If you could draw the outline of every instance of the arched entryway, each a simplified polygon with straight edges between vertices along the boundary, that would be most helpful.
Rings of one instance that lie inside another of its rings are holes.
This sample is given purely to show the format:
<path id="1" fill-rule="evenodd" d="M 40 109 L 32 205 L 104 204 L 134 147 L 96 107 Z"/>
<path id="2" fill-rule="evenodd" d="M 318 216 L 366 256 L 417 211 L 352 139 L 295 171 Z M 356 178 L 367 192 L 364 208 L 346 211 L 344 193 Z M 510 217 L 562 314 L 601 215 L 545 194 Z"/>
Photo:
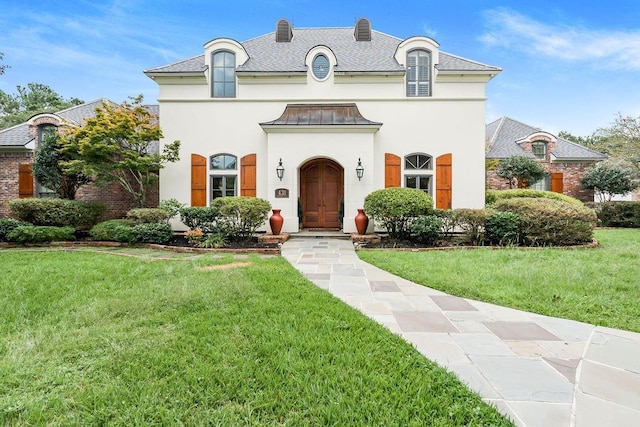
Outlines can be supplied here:
<path id="1" fill-rule="evenodd" d="M 339 229 L 341 222 L 339 215 L 340 205 L 344 192 L 344 172 L 342 167 L 334 161 L 329 159 L 314 159 L 304 164 L 300 169 L 300 198 L 303 214 L 302 221 L 305 228 Z"/>

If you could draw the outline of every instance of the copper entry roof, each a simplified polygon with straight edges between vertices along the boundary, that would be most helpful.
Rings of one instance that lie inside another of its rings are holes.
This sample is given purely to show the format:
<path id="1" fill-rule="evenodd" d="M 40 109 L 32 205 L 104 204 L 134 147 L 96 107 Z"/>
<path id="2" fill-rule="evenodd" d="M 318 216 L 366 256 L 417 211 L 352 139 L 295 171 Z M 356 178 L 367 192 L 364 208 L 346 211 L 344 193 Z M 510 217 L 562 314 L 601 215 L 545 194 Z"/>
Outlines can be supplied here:
<path id="1" fill-rule="evenodd" d="M 373 122 L 363 117 L 355 103 L 341 103 L 339 104 L 288 104 L 280 117 L 272 121 L 260 123 L 261 126 L 333 126 L 337 125 L 342 126 L 373 126 L 380 127 L 383 123 Z"/>

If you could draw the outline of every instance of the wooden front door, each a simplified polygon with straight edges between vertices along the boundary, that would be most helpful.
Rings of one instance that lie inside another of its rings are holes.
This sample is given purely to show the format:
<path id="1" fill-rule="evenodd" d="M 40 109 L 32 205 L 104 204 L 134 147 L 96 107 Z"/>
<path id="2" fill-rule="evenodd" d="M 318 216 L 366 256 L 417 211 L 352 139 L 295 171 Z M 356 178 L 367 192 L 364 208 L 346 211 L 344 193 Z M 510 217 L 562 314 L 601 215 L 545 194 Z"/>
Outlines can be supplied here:
<path id="1" fill-rule="evenodd" d="M 303 213 L 302 221 L 305 228 L 340 228 L 339 208 L 343 193 L 343 168 L 334 161 L 327 159 L 316 159 L 305 164 L 300 170 L 300 197 Z"/>

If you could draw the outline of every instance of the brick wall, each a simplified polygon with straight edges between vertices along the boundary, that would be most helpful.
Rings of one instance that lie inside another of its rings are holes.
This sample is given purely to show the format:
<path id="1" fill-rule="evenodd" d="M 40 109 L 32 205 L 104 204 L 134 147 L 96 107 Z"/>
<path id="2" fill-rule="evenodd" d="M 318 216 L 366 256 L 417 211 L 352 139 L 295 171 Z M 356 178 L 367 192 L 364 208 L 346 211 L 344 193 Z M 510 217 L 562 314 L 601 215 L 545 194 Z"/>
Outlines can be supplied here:
<path id="1" fill-rule="evenodd" d="M 579 199 L 584 202 L 593 201 L 594 194 L 593 190 L 589 190 L 582 187 L 580 181 L 586 170 L 594 165 L 592 163 L 556 163 L 540 162 L 548 173 L 563 173 L 563 194 Z M 498 190 L 509 189 L 508 182 L 503 178 L 497 176 L 494 170 L 486 171 L 486 188 Z"/>
<path id="2" fill-rule="evenodd" d="M 19 164 L 24 163 L 31 163 L 33 154 L 30 152 L 12 152 L 0 152 L 0 218 L 8 216 L 8 202 L 13 199 L 18 198 L 19 194 L 18 182 Z"/>
<path id="3" fill-rule="evenodd" d="M 104 187 L 98 187 L 94 185 L 86 185 L 81 187 L 76 195 L 77 200 L 90 201 L 98 201 L 106 204 L 107 208 L 106 215 L 107 219 L 120 218 L 124 216 L 129 209 L 137 207 L 137 204 L 131 195 L 124 190 L 115 182 Z M 8 208 L 8 202 L 13 199 L 18 198 L 18 168 L 20 163 L 31 163 L 33 154 L 30 152 L 0 152 L 0 218 L 7 217 L 9 213 Z M 146 207 L 156 207 L 159 202 L 159 190 L 157 182 L 147 193 Z"/>

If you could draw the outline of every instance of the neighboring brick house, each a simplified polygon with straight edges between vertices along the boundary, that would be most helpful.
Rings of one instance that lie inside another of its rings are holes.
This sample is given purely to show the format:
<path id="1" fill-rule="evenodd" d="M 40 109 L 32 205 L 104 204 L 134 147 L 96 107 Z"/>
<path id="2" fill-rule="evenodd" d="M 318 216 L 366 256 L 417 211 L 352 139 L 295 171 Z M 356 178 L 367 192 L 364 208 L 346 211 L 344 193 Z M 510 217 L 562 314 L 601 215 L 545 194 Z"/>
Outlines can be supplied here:
<path id="1" fill-rule="evenodd" d="M 0 218 L 9 216 L 8 202 L 16 198 L 39 197 L 46 197 L 51 195 L 50 191 L 38 184 L 34 179 L 31 168 L 34 153 L 45 132 L 52 127 L 56 128 L 65 125 L 79 125 L 87 118 L 95 115 L 95 108 L 101 106 L 103 102 L 111 102 L 103 99 L 76 106 L 54 113 L 44 113 L 33 116 L 26 122 L 0 131 Z M 137 206 L 134 198 L 117 184 L 113 183 L 103 187 L 98 187 L 94 185 L 81 186 L 76 195 L 77 200 L 94 201 L 99 201 L 107 205 L 106 218 L 121 218 L 128 210 Z M 157 185 L 149 191 L 147 206 L 157 206 L 159 190 Z M 158 105 L 147 106 L 152 113 L 157 114 L 158 110 Z M 157 142 L 152 147 L 157 150 Z"/>
<path id="2" fill-rule="evenodd" d="M 525 124 L 507 117 L 503 117 L 486 125 L 487 160 L 500 160 L 515 156 L 525 156 L 538 159 L 547 173 L 546 177 L 530 186 L 530 188 L 557 192 L 588 202 L 593 201 L 593 191 L 583 188 L 580 181 L 586 170 L 597 162 L 607 159 L 605 155 L 570 141 L 557 137 L 550 133 Z M 486 175 L 486 189 L 509 189 L 509 184 L 505 179 L 497 176 L 494 170 L 487 170 Z"/>

